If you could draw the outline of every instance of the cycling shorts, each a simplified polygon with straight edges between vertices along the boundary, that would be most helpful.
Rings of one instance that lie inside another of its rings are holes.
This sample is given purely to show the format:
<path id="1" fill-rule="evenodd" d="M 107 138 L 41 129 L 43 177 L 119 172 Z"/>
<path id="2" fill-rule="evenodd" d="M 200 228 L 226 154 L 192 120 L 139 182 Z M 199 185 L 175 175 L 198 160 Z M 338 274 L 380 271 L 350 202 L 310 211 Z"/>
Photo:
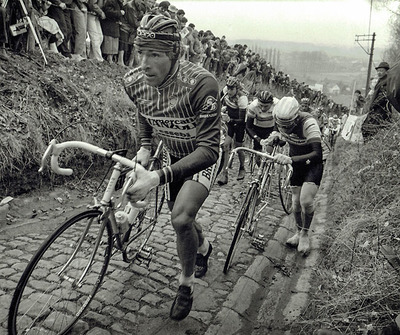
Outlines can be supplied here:
<path id="1" fill-rule="evenodd" d="M 267 139 L 270 135 L 274 129 L 274 127 L 263 128 L 261 127 L 253 126 L 252 130 L 253 129 L 256 135 L 262 139 Z M 253 140 L 253 146 L 254 150 L 261 151 L 262 149 L 262 145 L 257 140 Z"/>
<path id="2" fill-rule="evenodd" d="M 314 183 L 319 186 L 322 178 L 323 170 L 323 162 L 320 163 L 307 165 L 303 163 L 299 164 L 293 164 L 293 174 L 291 178 L 291 186 L 302 186 L 306 182 L 310 182 Z"/>
<path id="3" fill-rule="evenodd" d="M 244 139 L 246 125 L 245 121 L 238 121 L 232 120 L 227 123 L 227 135 L 232 138 L 235 138 L 235 141 L 241 143 L 245 140 Z"/>
<path id="4" fill-rule="evenodd" d="M 215 181 L 220 170 L 222 156 L 220 151 L 219 157 L 216 163 L 209 167 L 193 175 L 180 180 L 175 180 L 170 183 L 166 184 L 165 192 L 167 201 L 171 201 L 174 202 L 181 188 L 186 181 L 191 180 L 198 182 L 206 188 L 209 193 L 211 188 Z M 163 157 L 163 161 L 166 166 L 168 166 L 178 161 L 179 158 L 174 157 L 165 152 L 164 151 Z"/>

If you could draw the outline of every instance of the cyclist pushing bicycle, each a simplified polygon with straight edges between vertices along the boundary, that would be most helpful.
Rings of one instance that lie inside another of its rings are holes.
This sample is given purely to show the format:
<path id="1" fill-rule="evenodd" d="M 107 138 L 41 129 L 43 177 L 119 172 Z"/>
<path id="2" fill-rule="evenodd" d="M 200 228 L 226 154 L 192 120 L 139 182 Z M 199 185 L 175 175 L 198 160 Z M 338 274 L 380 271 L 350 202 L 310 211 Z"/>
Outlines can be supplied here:
<path id="1" fill-rule="evenodd" d="M 127 191 L 128 198 L 133 202 L 143 199 L 150 190 L 158 185 L 167 184 L 168 205 L 171 212 L 171 221 L 177 235 L 177 251 L 182 270 L 179 280 L 179 288 L 170 312 L 170 317 L 175 320 L 182 320 L 188 315 L 192 307 L 194 279 L 202 277 L 206 274 L 212 246 L 204 237 L 201 227 L 195 220 L 197 213 L 207 197 L 217 174 L 219 165 L 220 130 L 221 116 L 218 84 L 214 77 L 203 68 L 187 61 L 180 61 L 181 39 L 176 21 L 165 16 L 148 14 L 143 17 L 137 32 L 135 47 L 138 51 L 141 66 L 127 73 L 124 78 L 125 91 L 137 108 L 138 125 L 140 145 L 136 158 L 138 163 L 146 165 L 151 154 L 151 143 L 154 136 L 162 140 L 169 155 L 165 167 L 155 171 L 139 170 L 136 174 L 136 181 Z"/>
<path id="2" fill-rule="evenodd" d="M 317 121 L 308 113 L 299 112 L 300 105 L 294 97 L 283 97 L 276 105 L 274 109 L 274 116 L 276 125 L 275 129 L 268 139 L 262 141 L 262 144 L 269 144 L 276 140 L 277 136 L 281 140 L 286 141 L 289 145 L 289 156 L 282 154 L 275 154 L 274 159 L 277 163 L 284 164 L 292 164 L 293 170 L 293 174 L 291 178 L 293 215 L 297 226 L 297 232 L 286 241 L 289 246 L 296 247 L 299 252 L 305 255 L 309 252 L 310 247 L 309 234 L 309 230 L 314 214 L 314 200 L 322 178 L 323 169 L 321 139 L 321 135 Z"/>
<path id="3" fill-rule="evenodd" d="M 273 111 L 274 107 L 279 100 L 273 97 L 272 93 L 268 91 L 261 91 L 257 94 L 257 98 L 252 103 L 248 105 L 247 109 L 246 130 L 248 134 L 253 140 L 253 146 L 254 150 L 261 151 L 262 147 L 260 141 L 269 137 L 272 132 L 274 128 L 275 122 L 273 116 Z M 272 148 L 273 147 L 269 146 L 265 149 L 268 153 L 272 153 Z M 260 158 L 258 156 L 257 164 L 259 165 Z"/>

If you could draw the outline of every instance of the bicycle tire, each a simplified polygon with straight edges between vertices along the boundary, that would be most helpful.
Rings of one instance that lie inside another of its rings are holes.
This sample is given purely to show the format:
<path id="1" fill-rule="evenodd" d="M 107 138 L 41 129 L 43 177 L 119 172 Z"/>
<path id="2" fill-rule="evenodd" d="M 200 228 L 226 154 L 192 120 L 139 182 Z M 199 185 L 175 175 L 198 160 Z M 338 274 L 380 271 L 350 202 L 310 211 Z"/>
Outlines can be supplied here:
<path id="1" fill-rule="evenodd" d="M 246 223 L 249 215 L 250 205 L 252 204 L 252 200 L 256 194 L 256 189 L 253 184 L 249 189 L 243 202 L 238 215 L 236 219 L 235 226 L 235 230 L 234 234 L 227 256 L 224 266 L 223 271 L 226 275 L 228 271 L 234 257 L 238 243 L 240 239 L 244 232 Z"/>
<path id="2" fill-rule="evenodd" d="M 292 169 L 288 166 L 286 165 L 282 165 L 279 170 L 278 177 L 279 193 L 280 199 L 283 209 L 287 215 L 291 214 L 292 210 L 292 190 L 290 185 L 290 181 L 292 173 Z"/>
<path id="3" fill-rule="evenodd" d="M 69 219 L 46 239 L 29 262 L 18 283 L 11 302 L 8 321 L 9 335 L 28 334 L 64 334 L 68 333 L 86 309 L 101 285 L 109 263 L 113 242 L 110 226 L 108 222 L 100 221 L 101 210 L 87 210 Z M 94 253 L 93 262 L 89 267 L 88 261 Z M 87 269 L 86 276 L 83 275 L 86 267 Z M 100 242 L 96 248 L 96 241 Z"/>

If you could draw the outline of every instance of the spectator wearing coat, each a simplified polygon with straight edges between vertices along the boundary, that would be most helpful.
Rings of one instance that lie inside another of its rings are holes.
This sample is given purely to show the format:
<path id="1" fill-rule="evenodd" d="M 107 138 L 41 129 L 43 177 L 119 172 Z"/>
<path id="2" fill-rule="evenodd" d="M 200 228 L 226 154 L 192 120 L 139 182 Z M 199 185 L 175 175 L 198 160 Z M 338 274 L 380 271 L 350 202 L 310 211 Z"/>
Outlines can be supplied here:
<path id="1" fill-rule="evenodd" d="M 122 8 L 123 4 L 120 0 L 105 0 L 103 8 L 106 18 L 101 21 L 101 25 L 104 37 L 104 40 L 102 46 L 102 51 L 105 57 L 110 64 L 114 62 L 113 58 L 118 55 L 120 32 L 120 23 L 125 12 Z"/>
<path id="2" fill-rule="evenodd" d="M 90 43 L 88 52 L 88 56 L 90 59 L 94 59 L 100 62 L 104 61 L 103 60 L 101 48 L 103 41 L 103 34 L 101 25 L 100 21 L 105 19 L 106 16 L 102 9 L 103 5 L 103 0 L 89 0 L 88 3 L 87 28 L 88 36 L 89 34 Z"/>
<path id="3" fill-rule="evenodd" d="M 49 0 L 51 4 L 47 12 L 47 16 L 55 20 L 57 23 L 64 37 L 62 43 L 57 46 L 58 50 L 62 55 L 71 59 L 70 39 L 71 41 L 72 31 L 71 10 L 72 0 Z M 53 36 L 49 39 L 49 43 L 53 43 L 57 42 L 57 37 Z"/>
<path id="4" fill-rule="evenodd" d="M 381 62 L 376 68 L 378 80 L 374 88 L 373 94 L 370 102 L 368 114 L 361 128 L 364 140 L 364 141 L 368 141 L 372 137 L 377 134 L 378 131 L 387 127 L 391 124 L 392 120 L 392 115 L 389 101 L 387 97 L 387 72 L 391 66 L 386 62 Z"/>
<path id="5" fill-rule="evenodd" d="M 137 56 L 135 52 L 133 43 L 141 20 L 146 10 L 146 5 L 144 0 L 130 0 L 123 5 L 124 14 L 121 22 L 120 31 L 120 41 L 119 46 L 118 65 L 125 65 L 126 61 L 128 62 L 128 66 L 132 66 L 136 62 L 137 64 Z"/>

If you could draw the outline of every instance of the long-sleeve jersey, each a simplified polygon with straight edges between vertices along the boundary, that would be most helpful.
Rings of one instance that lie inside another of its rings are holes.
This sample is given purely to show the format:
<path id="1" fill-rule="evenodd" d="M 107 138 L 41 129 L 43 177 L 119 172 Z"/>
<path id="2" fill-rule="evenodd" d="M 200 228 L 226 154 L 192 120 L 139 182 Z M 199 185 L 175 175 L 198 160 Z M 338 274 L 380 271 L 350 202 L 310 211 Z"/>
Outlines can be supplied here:
<path id="1" fill-rule="evenodd" d="M 139 68 L 133 69 L 124 76 L 124 85 L 126 92 L 137 108 L 139 139 L 142 146 L 150 147 L 153 134 L 163 141 L 164 145 L 170 155 L 180 160 L 170 166 L 158 171 L 161 183 L 169 182 L 188 177 L 203 170 L 216 162 L 219 156 L 221 109 L 219 97 L 218 83 L 212 75 L 203 68 L 187 61 L 181 61 L 175 73 L 160 86 L 155 88 L 145 83 L 143 71 Z"/>
<path id="2" fill-rule="evenodd" d="M 316 163 L 322 163 L 321 133 L 317 122 L 311 114 L 303 112 L 299 112 L 299 120 L 293 131 L 289 134 L 284 132 L 280 132 L 281 139 L 289 143 L 289 155 L 292 159 L 293 163 L 303 163 L 307 164 Z M 273 137 L 277 135 L 275 131 L 270 135 Z M 275 129 L 279 132 L 279 127 Z"/>
<path id="3" fill-rule="evenodd" d="M 226 107 L 227 113 L 230 118 L 230 120 L 235 121 L 240 121 L 244 122 L 246 114 L 246 109 L 248 105 L 248 100 L 247 96 L 242 91 L 238 91 L 234 97 L 230 97 L 227 93 L 227 87 L 225 86 L 222 93 L 223 95 L 222 104 Z"/>

